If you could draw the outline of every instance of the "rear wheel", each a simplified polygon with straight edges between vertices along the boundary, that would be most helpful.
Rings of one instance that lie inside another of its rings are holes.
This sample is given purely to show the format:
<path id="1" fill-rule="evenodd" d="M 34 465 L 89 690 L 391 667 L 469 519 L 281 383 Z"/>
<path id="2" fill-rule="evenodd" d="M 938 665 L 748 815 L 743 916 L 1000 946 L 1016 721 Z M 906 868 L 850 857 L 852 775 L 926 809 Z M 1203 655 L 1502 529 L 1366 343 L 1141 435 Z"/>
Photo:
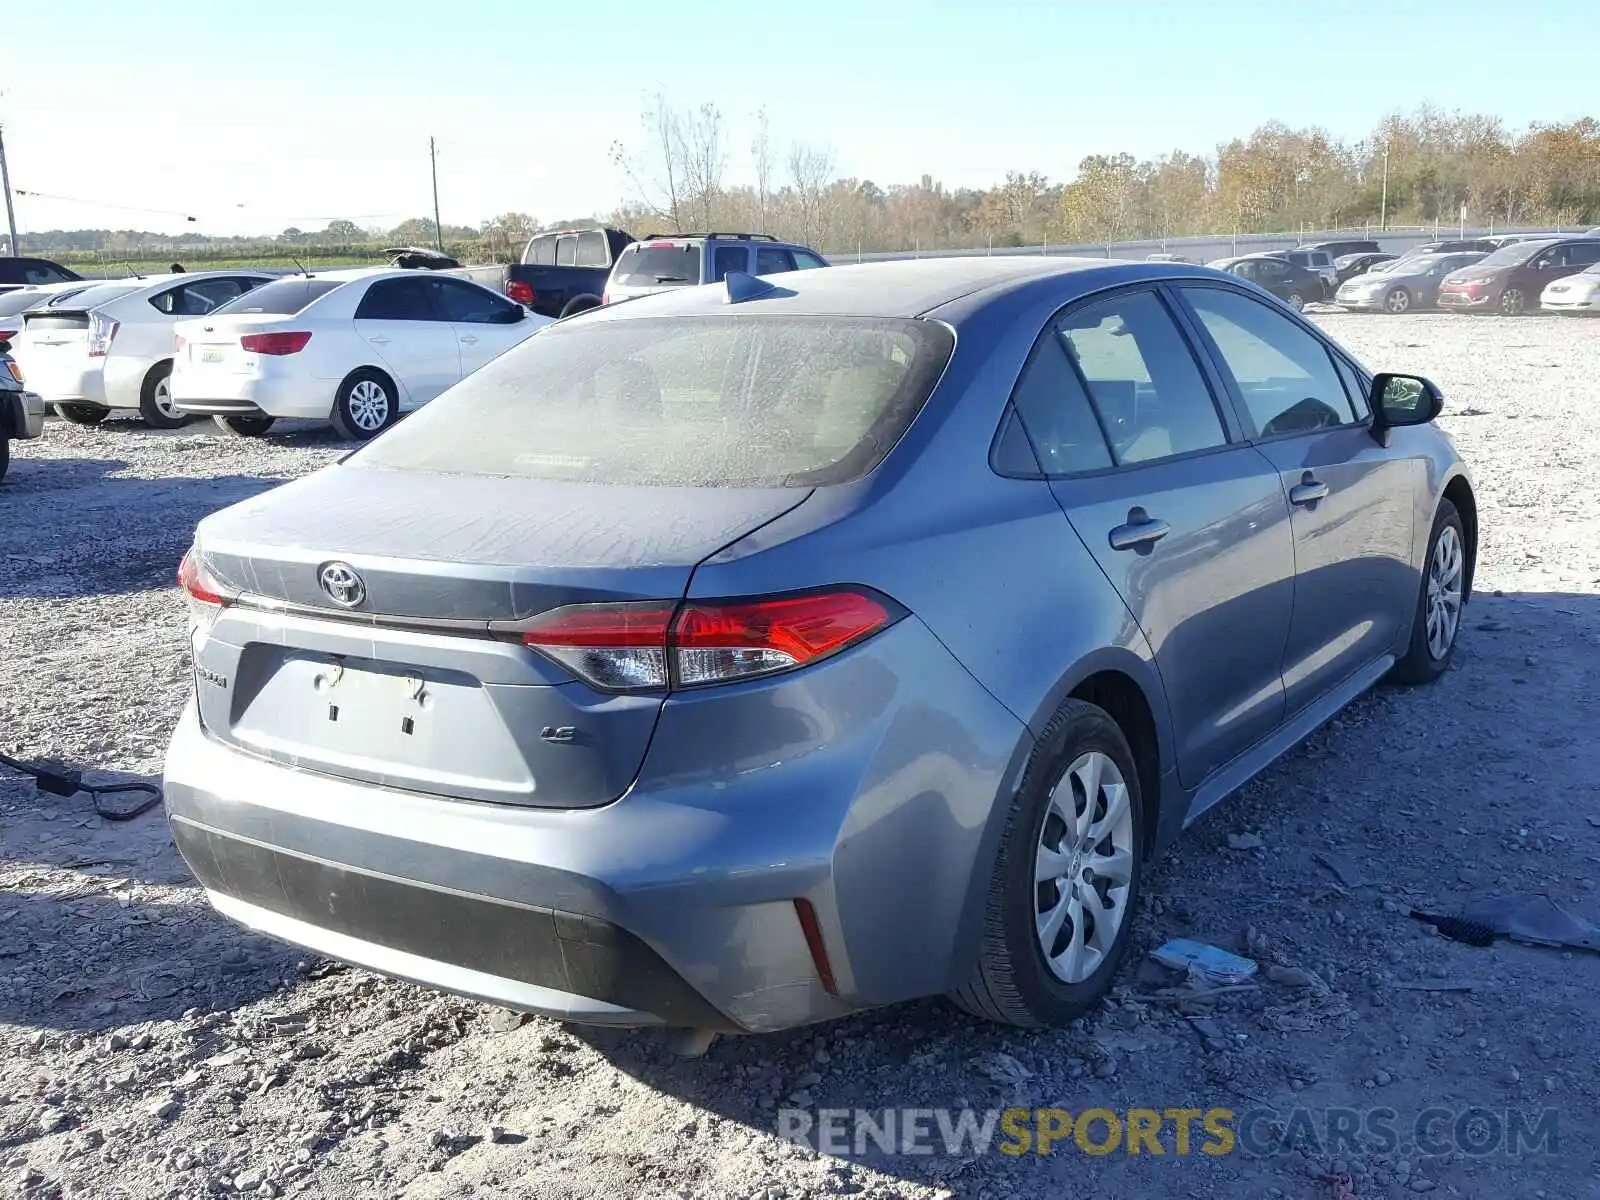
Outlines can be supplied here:
<path id="1" fill-rule="evenodd" d="M 599 297 L 585 294 L 574 297 L 561 309 L 560 317 L 564 318 L 601 306 Z"/>
<path id="2" fill-rule="evenodd" d="M 1411 308 L 1412 298 L 1408 290 L 1403 287 L 1395 287 L 1384 298 L 1384 307 L 1387 312 L 1398 315 L 1407 312 Z"/>
<path id="3" fill-rule="evenodd" d="M 398 398 L 394 385 L 377 371 L 363 368 L 353 373 L 340 385 L 330 416 L 331 423 L 339 435 L 348 440 L 367 440 L 384 430 L 398 418 Z"/>
<path id="4" fill-rule="evenodd" d="M 1501 314 L 1507 316 L 1521 315 L 1527 311 L 1527 298 L 1522 289 L 1515 287 L 1508 287 L 1502 292 L 1498 304 L 1498 309 Z"/>
<path id="5" fill-rule="evenodd" d="M 1298 312 L 1304 309 L 1306 302 L 1305 296 L 1297 292 L 1292 294 L 1288 297 L 1287 302 L 1291 308 Z"/>
<path id="6" fill-rule="evenodd" d="M 10 438 L 0 429 L 0 481 L 3 481 L 8 471 L 10 459 Z"/>
<path id="7" fill-rule="evenodd" d="M 156 365 L 147 375 L 142 387 L 139 407 L 140 415 L 147 424 L 157 429 L 175 429 L 188 423 L 189 415 L 178 410 L 173 404 L 170 383 L 172 364 L 168 361 Z"/>
<path id="8" fill-rule="evenodd" d="M 83 426 L 94 426 L 103 422 L 109 416 L 109 410 L 100 407 L 78 404 L 57 404 L 52 406 L 55 413 L 62 419 L 70 423 Z"/>
<path id="9" fill-rule="evenodd" d="M 258 437 L 263 435 L 274 425 L 275 417 L 265 415 L 240 414 L 214 414 L 213 420 L 217 427 L 226 434 L 243 437 Z"/>
<path id="10" fill-rule="evenodd" d="M 977 966 L 971 981 L 951 997 L 968 1012 L 999 1022 L 1026 1027 L 1061 1025 L 1084 1012 L 1106 994 L 1127 948 L 1142 868 L 1143 814 L 1139 782 L 1133 757 L 1122 731 L 1104 710 L 1080 700 L 1067 700 L 1046 729 L 1008 816 L 990 883 Z"/>

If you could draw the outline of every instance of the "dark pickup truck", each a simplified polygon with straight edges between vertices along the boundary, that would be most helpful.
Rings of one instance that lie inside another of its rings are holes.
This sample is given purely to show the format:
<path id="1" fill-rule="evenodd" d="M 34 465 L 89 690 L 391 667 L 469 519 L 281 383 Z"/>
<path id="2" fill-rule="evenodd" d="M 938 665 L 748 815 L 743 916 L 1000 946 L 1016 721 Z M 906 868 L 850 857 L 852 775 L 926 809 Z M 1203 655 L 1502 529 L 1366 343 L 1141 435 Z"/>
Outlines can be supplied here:
<path id="1" fill-rule="evenodd" d="M 598 306 L 617 255 L 636 239 L 621 229 L 607 228 L 545 232 L 531 237 L 519 264 L 446 268 L 447 273 L 458 275 L 503 292 L 508 298 L 546 316 L 558 318 Z"/>

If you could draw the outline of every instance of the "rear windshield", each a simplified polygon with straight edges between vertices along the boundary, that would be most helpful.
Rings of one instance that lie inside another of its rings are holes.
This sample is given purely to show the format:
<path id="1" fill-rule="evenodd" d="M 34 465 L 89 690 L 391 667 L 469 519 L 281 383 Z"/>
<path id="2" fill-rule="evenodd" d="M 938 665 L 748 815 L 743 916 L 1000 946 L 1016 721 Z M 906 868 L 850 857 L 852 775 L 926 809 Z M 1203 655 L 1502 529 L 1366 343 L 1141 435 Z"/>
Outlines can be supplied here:
<path id="1" fill-rule="evenodd" d="M 37 308 L 55 307 L 87 309 L 110 302 L 149 286 L 148 281 L 136 281 L 128 283 L 103 284 L 78 291 L 67 291 L 54 295 L 36 305 Z"/>
<path id="2" fill-rule="evenodd" d="M 313 301 L 342 285 L 343 281 L 338 280 L 297 278 L 281 280 L 265 284 L 211 310 L 207 316 L 249 314 L 279 315 L 286 316 L 298 313 Z"/>
<path id="3" fill-rule="evenodd" d="M 677 244 L 642 246 L 636 244 L 625 249 L 616 266 L 616 279 L 619 284 L 638 286 L 671 286 L 700 283 L 701 254 L 698 244 L 681 245 Z"/>
<path id="4" fill-rule="evenodd" d="M 363 467 L 618 485 L 705 486 L 812 486 L 844 482 L 868 472 L 897 441 L 922 405 L 948 360 L 955 340 L 947 328 L 928 321 L 850 317 L 713 316 L 604 320 L 552 325 L 471 376 L 357 454 L 350 462 Z"/>

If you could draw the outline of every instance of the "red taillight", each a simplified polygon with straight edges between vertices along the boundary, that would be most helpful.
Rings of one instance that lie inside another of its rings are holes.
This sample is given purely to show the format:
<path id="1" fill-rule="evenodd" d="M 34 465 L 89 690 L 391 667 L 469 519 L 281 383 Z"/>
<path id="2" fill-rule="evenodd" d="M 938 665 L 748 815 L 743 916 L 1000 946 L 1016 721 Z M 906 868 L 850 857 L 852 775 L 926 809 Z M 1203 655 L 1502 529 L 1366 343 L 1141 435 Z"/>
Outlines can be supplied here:
<path id="1" fill-rule="evenodd" d="M 310 332 L 297 331 L 254 334 L 248 334 L 241 337 L 240 344 L 243 350 L 249 353 L 280 356 L 298 353 L 307 345 L 312 336 Z"/>
<path id="2" fill-rule="evenodd" d="M 192 547 L 181 559 L 177 574 L 177 582 L 191 600 L 204 604 L 219 605 L 223 604 L 223 598 L 215 583 L 201 565 Z"/>
<path id="3" fill-rule="evenodd" d="M 535 290 L 526 281 L 512 280 L 506 286 L 506 295 L 512 301 L 529 307 L 534 303 L 536 296 Z"/>
<path id="4" fill-rule="evenodd" d="M 837 995 L 837 987 L 815 910 L 810 901 L 804 898 L 795 898 L 794 903 L 798 919 L 821 984 L 828 993 Z"/>
<path id="5" fill-rule="evenodd" d="M 647 248 L 654 249 L 672 249 L 677 247 L 677 244 L 671 241 L 662 240 L 649 243 Z"/>
<path id="6" fill-rule="evenodd" d="M 0 341 L 9 341 L 15 338 L 17 331 L 0 329 Z"/>
<path id="7" fill-rule="evenodd" d="M 839 590 L 750 601 L 674 604 L 659 602 L 566 606 L 542 615 L 521 633 L 522 642 L 553 658 L 596 686 L 616 690 L 694 687 L 758 677 L 801 667 L 830 656 L 891 624 L 899 614 L 886 602 L 861 590 Z"/>

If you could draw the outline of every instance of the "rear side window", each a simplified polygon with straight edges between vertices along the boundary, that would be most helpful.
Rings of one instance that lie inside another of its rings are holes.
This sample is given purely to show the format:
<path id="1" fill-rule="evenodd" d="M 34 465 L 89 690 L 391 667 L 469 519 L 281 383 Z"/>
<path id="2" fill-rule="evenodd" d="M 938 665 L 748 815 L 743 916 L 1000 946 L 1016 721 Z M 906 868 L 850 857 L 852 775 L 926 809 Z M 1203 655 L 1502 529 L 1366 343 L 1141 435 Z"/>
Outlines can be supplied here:
<path id="1" fill-rule="evenodd" d="M 191 282 L 163 291 L 149 298 L 149 303 L 161 313 L 176 316 L 202 316 L 251 290 L 257 281 L 247 278 L 222 277 Z"/>
<path id="2" fill-rule="evenodd" d="M 23 270 L 24 280 L 27 284 L 36 285 L 73 281 L 74 276 L 49 264 L 28 264 Z"/>
<path id="3" fill-rule="evenodd" d="M 359 305 L 355 315 L 355 319 L 413 321 L 442 320 L 434 306 L 432 280 L 423 276 L 379 280 L 371 285 Z"/>
<path id="4" fill-rule="evenodd" d="M 556 238 L 552 235 L 545 235 L 532 238 L 524 257 L 524 262 L 531 265 L 552 266 L 556 264 Z"/>
<path id="5" fill-rule="evenodd" d="M 1151 292 L 1132 292 L 1072 311 L 1057 321 L 1057 336 L 1077 368 L 1120 466 L 1136 464 L 1221 446 L 1228 440 L 1209 388 L 1185 341 L 1161 301 Z"/>
<path id="6" fill-rule="evenodd" d="M 700 283 L 701 263 L 700 250 L 698 244 L 656 243 L 646 245 L 636 244 L 623 252 L 616 269 L 618 283 L 636 286 L 691 285 Z"/>
<path id="7" fill-rule="evenodd" d="M 626 485 L 807 487 L 848 481 L 869 471 L 899 439 L 931 391 L 953 350 L 953 337 L 944 326 L 919 320 L 846 317 L 727 316 L 617 320 L 554 324 L 482 369 L 356 455 L 351 464 L 376 468 Z"/>
<path id="8" fill-rule="evenodd" d="M 575 265 L 582 267 L 604 267 L 608 265 L 608 255 L 605 235 L 600 231 L 589 231 L 577 234 L 576 257 Z"/>
<path id="9" fill-rule="evenodd" d="M 268 283 L 242 295 L 214 310 L 212 315 L 235 314 L 292 315 L 298 313 L 316 299 L 341 286 L 341 281 L 321 279 L 286 279 Z"/>
<path id="10" fill-rule="evenodd" d="M 1108 468 L 1113 465 L 1111 454 L 1081 379 L 1074 369 L 1060 338 L 1053 333 L 1036 346 L 1013 393 L 1012 401 L 1032 441 L 1040 469 L 1047 475 L 1062 475 Z"/>
<path id="11" fill-rule="evenodd" d="M 577 266 L 577 237 L 569 235 L 556 238 L 556 251 L 555 266 Z"/>
<path id="12" fill-rule="evenodd" d="M 756 249 L 756 275 L 767 275 L 788 272 L 795 269 L 795 262 L 788 250 L 768 247 L 761 247 Z"/>
<path id="13" fill-rule="evenodd" d="M 748 247 L 743 246 L 719 246 L 714 249 L 711 281 L 716 282 L 724 279 L 728 273 L 733 271 L 748 272 L 750 268 Z"/>
<path id="14" fill-rule="evenodd" d="M 1329 352 L 1319 339 L 1279 312 L 1245 295 L 1218 288 L 1181 288 L 1206 330 L 1238 387 L 1256 433 L 1263 438 L 1348 424 L 1356 418 Z"/>
<path id="15" fill-rule="evenodd" d="M 822 258 L 808 252 L 796 250 L 793 255 L 797 269 L 804 270 L 821 268 L 829 266 Z"/>

